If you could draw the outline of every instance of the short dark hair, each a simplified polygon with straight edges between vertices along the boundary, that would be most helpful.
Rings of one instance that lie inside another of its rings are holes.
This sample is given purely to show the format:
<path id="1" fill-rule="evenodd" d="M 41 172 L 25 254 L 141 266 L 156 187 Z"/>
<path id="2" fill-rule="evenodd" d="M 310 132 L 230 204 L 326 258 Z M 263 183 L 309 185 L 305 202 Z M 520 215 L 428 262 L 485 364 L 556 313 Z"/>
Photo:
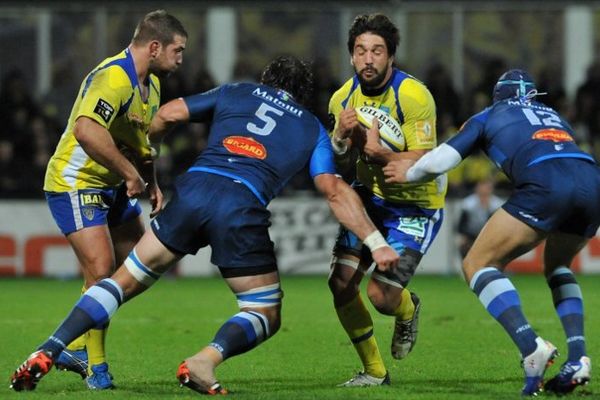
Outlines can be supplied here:
<path id="1" fill-rule="evenodd" d="M 382 37 L 385 41 L 388 52 L 391 56 L 395 55 L 396 49 L 400 41 L 400 35 L 398 29 L 387 16 L 377 13 L 368 15 L 366 14 L 357 16 L 354 20 L 349 30 L 348 37 L 348 49 L 350 54 L 353 54 L 354 47 L 356 38 L 367 31 Z"/>
<path id="2" fill-rule="evenodd" d="M 284 90 L 294 97 L 297 102 L 304 105 L 311 97 L 313 86 L 313 74 L 309 63 L 300 60 L 292 56 L 279 56 L 272 61 L 264 68 L 261 78 L 261 83 L 275 88 Z"/>
<path id="3" fill-rule="evenodd" d="M 164 10 L 155 10 L 145 15 L 143 19 L 138 24 L 133 35 L 132 43 L 139 45 L 144 44 L 153 40 L 157 40 L 163 45 L 173 44 L 174 36 L 177 35 L 187 38 L 188 35 L 180 21 L 176 18 L 168 13 Z"/>

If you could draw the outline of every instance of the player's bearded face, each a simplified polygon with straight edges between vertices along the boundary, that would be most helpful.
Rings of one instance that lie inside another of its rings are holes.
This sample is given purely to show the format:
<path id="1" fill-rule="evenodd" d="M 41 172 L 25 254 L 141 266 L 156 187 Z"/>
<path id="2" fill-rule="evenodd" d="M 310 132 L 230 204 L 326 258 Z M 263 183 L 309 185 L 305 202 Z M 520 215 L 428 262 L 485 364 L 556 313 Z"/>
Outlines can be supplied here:
<path id="1" fill-rule="evenodd" d="M 367 66 L 360 71 L 356 71 L 358 76 L 359 81 L 362 87 L 369 88 L 377 88 L 381 86 L 386 79 L 389 69 L 388 65 L 386 64 L 383 70 L 378 71 L 374 66 Z"/>
<path id="2" fill-rule="evenodd" d="M 163 47 L 157 57 L 152 61 L 150 66 L 151 72 L 160 77 L 166 77 L 179 68 L 183 60 L 183 53 L 186 43 L 186 38 L 176 35 L 173 42 Z"/>
<path id="3" fill-rule="evenodd" d="M 362 87 L 371 88 L 380 88 L 387 80 L 391 74 L 391 67 L 393 58 L 389 55 L 385 41 L 381 36 L 374 34 L 370 32 L 366 32 L 356 37 L 351 60 L 360 83 Z"/>

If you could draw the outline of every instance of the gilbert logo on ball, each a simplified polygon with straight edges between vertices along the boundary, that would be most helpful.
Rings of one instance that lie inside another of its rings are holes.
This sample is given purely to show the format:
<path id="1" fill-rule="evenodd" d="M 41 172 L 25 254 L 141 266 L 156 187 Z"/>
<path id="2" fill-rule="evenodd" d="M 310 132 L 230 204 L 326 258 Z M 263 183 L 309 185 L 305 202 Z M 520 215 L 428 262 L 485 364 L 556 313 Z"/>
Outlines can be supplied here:
<path id="1" fill-rule="evenodd" d="M 405 150 L 405 140 L 399 122 L 386 112 L 380 109 L 370 106 L 363 106 L 355 108 L 359 122 L 368 129 L 372 126 L 373 118 L 377 118 L 380 122 L 379 132 L 380 136 L 380 141 L 383 146 L 388 148 L 393 151 L 398 152 Z"/>

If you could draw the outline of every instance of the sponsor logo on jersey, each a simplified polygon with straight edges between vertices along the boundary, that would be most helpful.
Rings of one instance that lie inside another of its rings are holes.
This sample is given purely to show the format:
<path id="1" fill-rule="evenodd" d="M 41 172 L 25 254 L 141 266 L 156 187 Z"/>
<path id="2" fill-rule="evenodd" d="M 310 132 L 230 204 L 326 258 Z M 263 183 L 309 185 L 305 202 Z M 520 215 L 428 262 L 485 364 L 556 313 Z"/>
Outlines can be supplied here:
<path id="1" fill-rule="evenodd" d="M 267 156 L 267 152 L 265 147 L 261 143 L 250 137 L 236 136 L 230 136 L 223 139 L 223 146 L 230 152 L 236 154 L 242 155 L 253 158 L 261 159 L 265 159 Z"/>
<path id="2" fill-rule="evenodd" d="M 415 122 L 415 130 L 417 142 L 420 145 L 434 145 L 435 140 L 435 136 L 433 133 L 433 125 L 431 121 L 427 120 L 421 120 Z"/>
<path id="3" fill-rule="evenodd" d="M 101 117 L 105 122 L 109 122 L 114 112 L 114 108 L 106 101 L 100 98 L 97 103 L 94 109 L 94 113 L 95 113 Z"/>
<path id="4" fill-rule="evenodd" d="M 573 142 L 574 140 L 568 132 L 558 129 L 551 128 L 547 129 L 542 129 L 537 131 L 532 135 L 532 139 L 541 140 L 545 140 L 552 141 L 556 143 L 561 142 Z"/>
<path id="5" fill-rule="evenodd" d="M 261 90 L 260 88 L 256 88 L 251 94 L 269 102 L 284 110 L 285 110 L 301 118 L 303 111 L 291 104 L 287 103 L 276 97 L 271 96 L 266 90 Z"/>
<path id="6" fill-rule="evenodd" d="M 90 206 L 107 207 L 106 203 L 105 203 L 101 194 L 97 193 L 80 193 L 79 195 L 80 201 L 80 205 L 83 206 Z"/>
<path id="7" fill-rule="evenodd" d="M 407 234 L 415 237 L 415 241 L 418 238 L 423 238 L 425 235 L 425 226 L 428 221 L 428 219 L 424 217 L 400 217 L 399 220 L 398 230 Z"/>

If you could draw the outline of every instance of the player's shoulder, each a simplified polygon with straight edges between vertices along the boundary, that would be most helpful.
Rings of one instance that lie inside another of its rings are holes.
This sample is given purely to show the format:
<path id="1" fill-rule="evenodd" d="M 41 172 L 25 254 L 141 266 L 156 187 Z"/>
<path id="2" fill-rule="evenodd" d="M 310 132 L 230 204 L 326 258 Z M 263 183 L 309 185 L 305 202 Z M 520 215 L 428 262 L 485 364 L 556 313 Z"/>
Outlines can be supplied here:
<path id="1" fill-rule="evenodd" d="M 433 97 L 426 85 L 418 79 L 411 75 L 398 70 L 398 73 L 406 75 L 397 88 L 399 98 L 409 99 L 422 106 L 434 103 Z"/>
<path id="2" fill-rule="evenodd" d="M 133 63 L 130 56 L 125 50 L 116 55 L 105 59 L 90 73 L 90 78 L 94 80 L 102 80 L 112 88 L 129 87 L 133 89 L 137 83 L 137 74 Z"/>
<path id="3" fill-rule="evenodd" d="M 351 95 L 353 91 L 357 86 L 355 81 L 356 79 L 355 77 L 351 77 L 339 88 L 334 92 L 330 99 L 330 104 L 336 104 L 341 103 Z"/>

